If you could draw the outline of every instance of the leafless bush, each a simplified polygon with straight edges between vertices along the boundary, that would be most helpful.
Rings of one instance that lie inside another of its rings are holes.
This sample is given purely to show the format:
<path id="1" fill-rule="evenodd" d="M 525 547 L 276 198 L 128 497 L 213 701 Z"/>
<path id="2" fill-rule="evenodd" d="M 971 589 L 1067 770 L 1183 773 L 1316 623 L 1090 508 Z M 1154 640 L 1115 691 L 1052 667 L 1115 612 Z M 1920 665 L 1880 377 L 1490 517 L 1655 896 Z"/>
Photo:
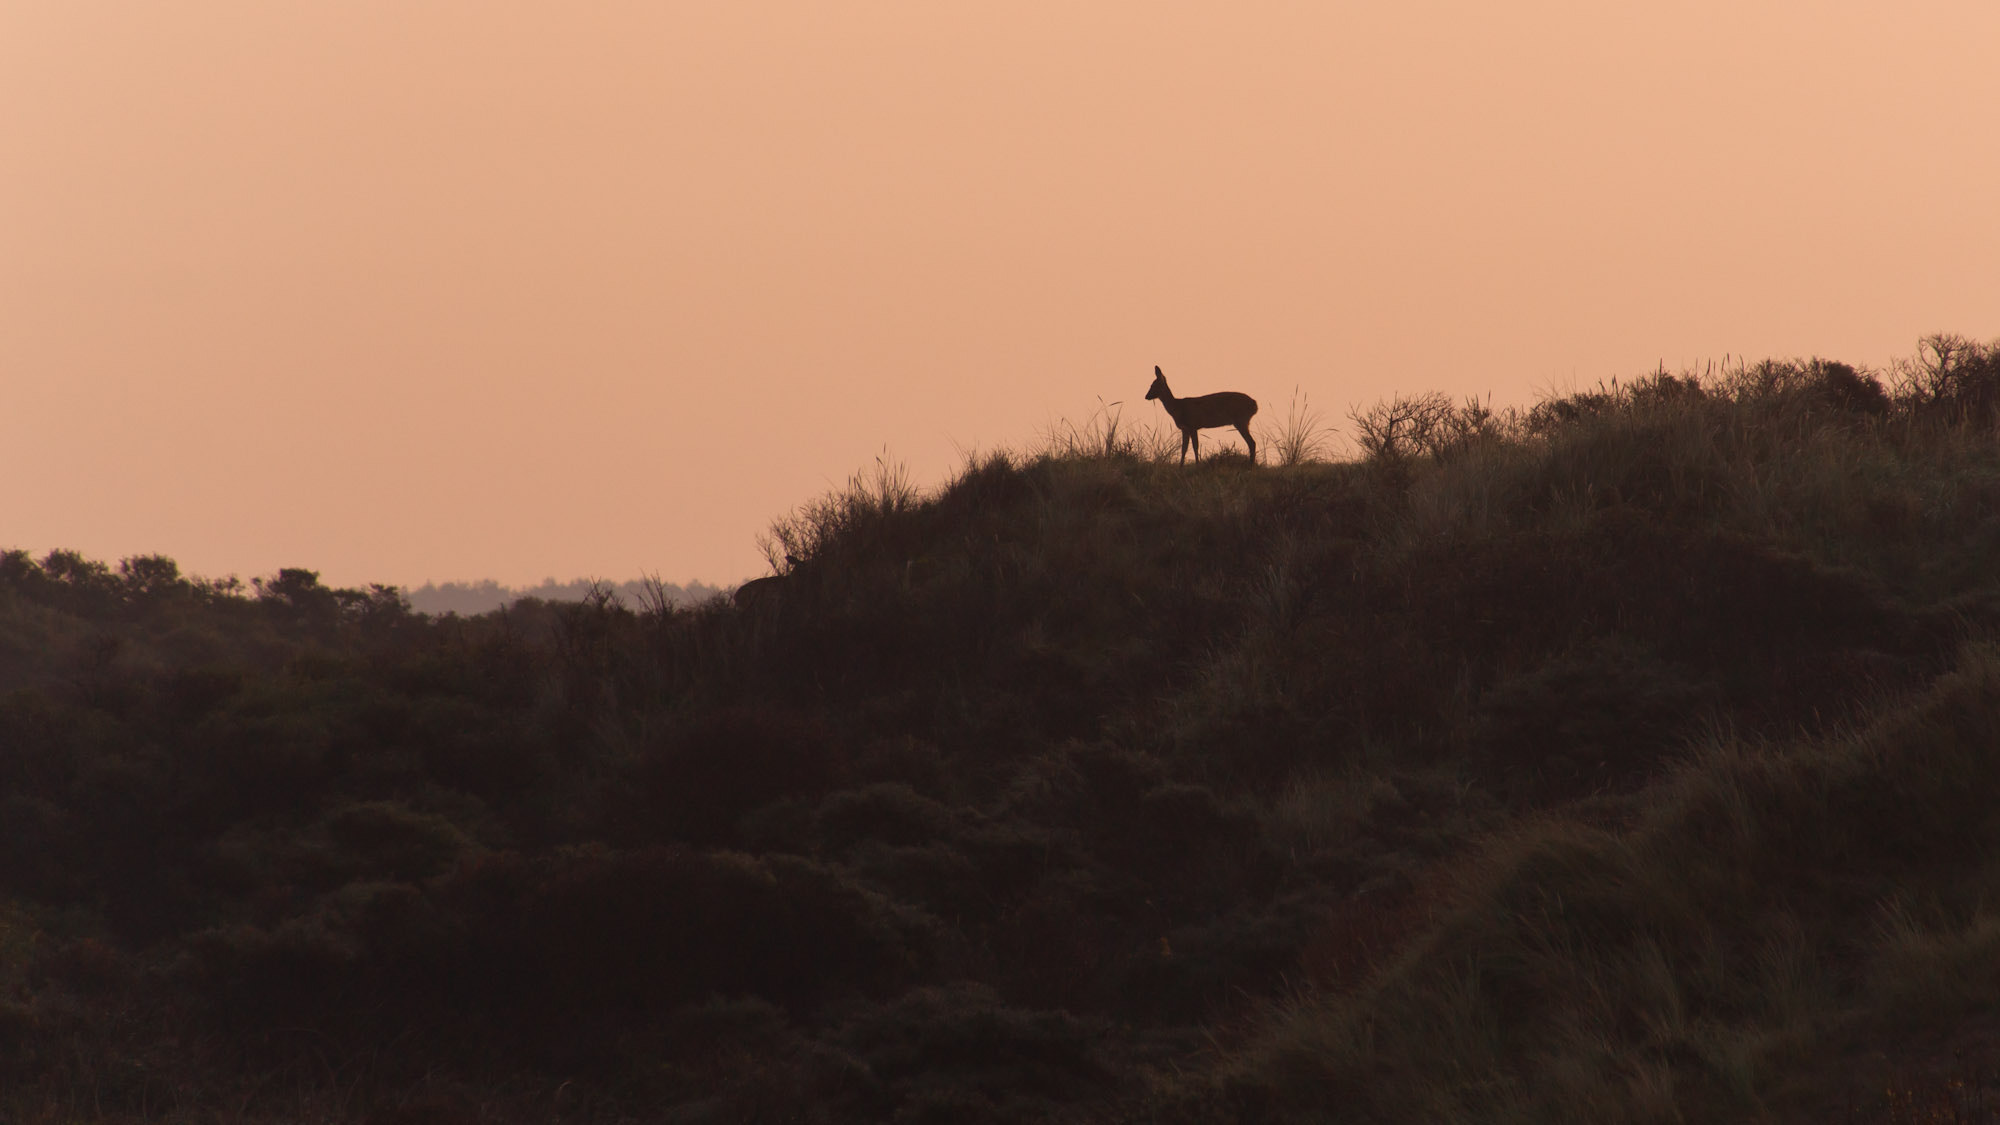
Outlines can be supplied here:
<path id="1" fill-rule="evenodd" d="M 636 598 L 641 616 L 658 620 L 669 618 L 680 601 L 674 595 L 675 587 L 665 583 L 657 572 L 642 573 Z"/>
<path id="2" fill-rule="evenodd" d="M 1357 441 L 1365 455 L 1372 459 L 1394 460 L 1419 455 L 1437 456 L 1452 451 L 1494 428 L 1497 419 L 1487 404 L 1473 397 L 1458 405 L 1442 392 L 1428 392 L 1412 396 L 1398 395 L 1349 415 L 1355 425 Z"/>
<path id="3" fill-rule="evenodd" d="M 1962 419 L 2000 409 L 2000 340 L 1985 344 L 1953 334 L 1935 334 L 1921 339 L 1917 355 L 1913 359 L 1893 361 L 1889 372 L 1893 397 L 1917 414 L 1946 413 Z"/>

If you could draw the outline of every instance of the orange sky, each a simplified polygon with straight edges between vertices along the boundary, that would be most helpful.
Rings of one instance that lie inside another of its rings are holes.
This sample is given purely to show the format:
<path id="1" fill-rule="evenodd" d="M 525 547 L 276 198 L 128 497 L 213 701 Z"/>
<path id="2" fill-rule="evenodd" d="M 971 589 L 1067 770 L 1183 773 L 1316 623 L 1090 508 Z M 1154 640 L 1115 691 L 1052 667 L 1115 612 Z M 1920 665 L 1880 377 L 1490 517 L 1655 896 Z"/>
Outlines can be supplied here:
<path id="1" fill-rule="evenodd" d="M 1332 418 L 1397 389 L 1492 393 L 1496 401 L 1716 357 L 1814 354 L 1880 366 L 1932 331 L 2000 337 L 2000 3 L 1676 3 L 1642 15 L 1603 3 L 808 3 L 0 0 L 0 547 L 73 547 L 101 559 L 159 551 L 208 576 L 308 565 L 338 583 L 636 576 L 733 581 L 763 569 L 754 540 L 773 518 L 888 451 L 924 483 L 942 479 L 968 450 L 1029 443 L 1049 422 L 1123 399 L 1128 420 L 1159 413 L 1140 398 L 1157 362 L 1183 394 L 1235 388 L 1258 396 L 1275 423 L 1296 385 Z"/>

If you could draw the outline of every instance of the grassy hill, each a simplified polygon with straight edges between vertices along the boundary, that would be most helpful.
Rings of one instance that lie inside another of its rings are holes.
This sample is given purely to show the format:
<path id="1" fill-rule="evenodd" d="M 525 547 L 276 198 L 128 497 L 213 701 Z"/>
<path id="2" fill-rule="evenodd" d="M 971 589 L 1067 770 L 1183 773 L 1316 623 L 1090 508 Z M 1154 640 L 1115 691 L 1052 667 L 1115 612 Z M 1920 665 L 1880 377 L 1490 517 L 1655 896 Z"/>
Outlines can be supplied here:
<path id="1" fill-rule="evenodd" d="M 415 615 L 394 589 L 334 590 L 293 569 L 248 589 L 185 578 L 169 559 L 0 556 L 0 1119 L 176 1121 L 1945 1121 L 1982 1095 L 2000 1020 L 2000 348 L 1941 337 L 1884 374 L 1818 361 L 1640 378 L 1502 416 L 1434 396 L 1394 399 L 1357 416 L 1358 461 L 1319 461 L 1302 423 L 1272 442 L 1278 465 L 1225 456 L 1185 467 L 1112 425 L 974 464 L 929 496 L 883 469 L 777 523 L 771 551 L 797 560 L 747 605 L 530 601 L 472 619 Z"/>

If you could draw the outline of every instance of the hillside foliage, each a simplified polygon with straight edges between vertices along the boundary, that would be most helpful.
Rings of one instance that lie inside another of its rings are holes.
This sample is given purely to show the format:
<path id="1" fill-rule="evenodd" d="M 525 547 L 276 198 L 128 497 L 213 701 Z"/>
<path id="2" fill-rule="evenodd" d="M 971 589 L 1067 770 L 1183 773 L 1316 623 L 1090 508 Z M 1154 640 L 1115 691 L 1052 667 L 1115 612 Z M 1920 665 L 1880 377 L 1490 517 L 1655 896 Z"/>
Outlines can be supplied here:
<path id="1" fill-rule="evenodd" d="M 983 454 L 929 493 L 885 465 L 776 522 L 768 542 L 785 576 L 757 598 L 530 600 L 474 617 L 419 615 L 395 588 L 330 589 L 305 568 L 242 584 L 185 577 L 171 559 L 0 554 L 0 1119 L 11 1121 L 1506 1121 L 1911 1120 L 1966 1095 L 1962 1060 L 2000 1026 L 2000 347 L 1939 336 L 1883 373 L 1815 359 L 1641 377 L 1509 412 L 1418 394 L 1355 412 L 1356 459 L 1331 461 L 1309 412 L 1265 440 L 1266 465 L 1224 454 L 1181 468 L 1161 438 L 1102 418 L 1028 452 Z"/>
<path id="2" fill-rule="evenodd" d="M 422 614 L 473 616 L 512 606 L 526 598 L 541 602 L 580 601 L 608 592 L 630 607 L 648 607 L 664 602 L 675 605 L 692 605 L 716 596 L 722 589 L 697 580 L 683 585 L 650 578 L 616 583 L 583 579 L 559 582 L 550 577 L 535 586 L 509 587 L 490 579 L 476 582 L 431 583 L 401 591 L 411 609 Z"/>

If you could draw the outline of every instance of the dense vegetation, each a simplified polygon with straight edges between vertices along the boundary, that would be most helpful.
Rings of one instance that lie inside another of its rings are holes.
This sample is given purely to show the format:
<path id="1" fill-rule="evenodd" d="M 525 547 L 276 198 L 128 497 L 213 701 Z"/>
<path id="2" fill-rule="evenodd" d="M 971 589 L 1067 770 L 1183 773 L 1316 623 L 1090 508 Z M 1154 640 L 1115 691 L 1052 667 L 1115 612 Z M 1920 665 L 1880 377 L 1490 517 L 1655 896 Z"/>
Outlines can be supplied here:
<path id="1" fill-rule="evenodd" d="M 1321 461 L 1309 418 L 1268 440 L 1278 465 L 1221 456 L 1184 468 L 1110 423 L 1024 456 L 983 456 L 930 496 L 885 469 L 778 522 L 770 551 L 797 559 L 750 604 L 532 600 L 475 618 L 416 615 L 395 589 L 329 590 L 305 569 L 242 587 L 184 577 L 170 559 L 0 555 L 0 1111 L 6 1121 L 1469 1121 L 1945 1120 L 2000 1021 L 2000 348 L 1940 337 L 1884 374 L 1818 361 L 1640 378 L 1501 415 L 1434 396 L 1394 399 L 1355 416 L 1362 457 Z"/>
<path id="2" fill-rule="evenodd" d="M 723 591 L 698 580 L 684 586 L 651 579 L 613 583 L 580 579 L 562 582 L 549 578 L 532 587 L 505 587 L 495 581 L 431 583 L 401 591 L 412 609 L 420 613 L 474 615 L 512 606 L 516 602 L 529 597 L 538 601 L 580 601 L 609 592 L 628 604 L 648 604 L 662 596 L 674 605 L 701 602 Z"/>

